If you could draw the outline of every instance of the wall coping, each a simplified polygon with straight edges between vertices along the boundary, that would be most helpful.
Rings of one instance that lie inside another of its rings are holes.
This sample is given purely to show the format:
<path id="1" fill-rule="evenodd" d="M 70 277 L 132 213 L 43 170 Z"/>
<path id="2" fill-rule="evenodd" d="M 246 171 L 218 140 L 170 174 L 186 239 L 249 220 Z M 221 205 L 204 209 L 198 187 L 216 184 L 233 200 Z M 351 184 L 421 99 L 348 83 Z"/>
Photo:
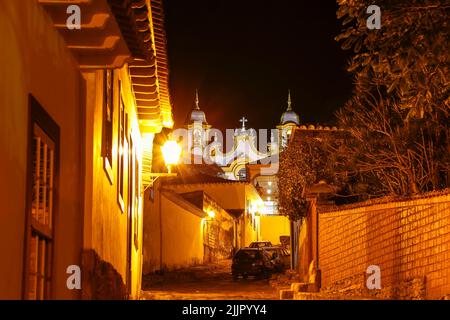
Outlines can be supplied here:
<path id="1" fill-rule="evenodd" d="M 423 194 L 410 196 L 388 196 L 359 202 L 351 204 L 341 205 L 318 205 L 318 210 L 320 214 L 328 214 L 340 212 L 347 210 L 358 209 L 362 209 L 373 206 L 378 205 L 387 205 L 382 208 L 386 209 L 394 207 L 398 207 L 398 204 L 403 202 L 405 203 L 413 201 L 418 201 L 417 205 L 430 204 L 440 202 L 441 198 L 446 199 L 442 202 L 450 202 L 450 189 L 447 188 L 439 191 L 435 191 L 429 192 Z M 432 201 L 425 201 L 431 198 L 436 198 Z"/>
<path id="2" fill-rule="evenodd" d="M 193 214 L 201 218 L 202 218 L 206 217 L 206 213 L 202 210 L 197 207 L 193 204 L 188 201 L 178 194 L 170 190 L 165 190 L 165 189 L 161 191 L 161 192 L 164 197 L 176 205 Z"/>

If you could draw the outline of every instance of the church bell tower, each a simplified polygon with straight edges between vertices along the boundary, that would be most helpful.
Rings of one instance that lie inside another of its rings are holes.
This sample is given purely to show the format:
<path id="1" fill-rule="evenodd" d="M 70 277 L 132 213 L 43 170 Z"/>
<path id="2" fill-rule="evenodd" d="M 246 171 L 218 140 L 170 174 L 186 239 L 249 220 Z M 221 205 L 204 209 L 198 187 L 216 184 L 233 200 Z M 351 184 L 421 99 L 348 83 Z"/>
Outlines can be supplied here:
<path id="1" fill-rule="evenodd" d="M 207 123 L 205 112 L 200 109 L 199 103 L 199 99 L 198 90 L 196 90 L 196 93 L 194 106 L 188 116 L 187 122 L 188 136 L 188 145 L 192 155 L 196 156 L 202 156 L 204 148 L 206 147 L 208 143 L 207 139 L 208 135 L 208 131 L 212 127 Z"/>
<path id="2" fill-rule="evenodd" d="M 278 144 L 280 147 L 280 151 L 284 149 L 287 145 L 290 138 L 292 132 L 294 128 L 298 126 L 300 123 L 298 114 L 292 109 L 292 103 L 290 89 L 288 92 L 287 108 L 285 112 L 281 116 L 280 123 L 277 127 L 278 131 L 279 129 L 278 136 L 279 141 Z"/>

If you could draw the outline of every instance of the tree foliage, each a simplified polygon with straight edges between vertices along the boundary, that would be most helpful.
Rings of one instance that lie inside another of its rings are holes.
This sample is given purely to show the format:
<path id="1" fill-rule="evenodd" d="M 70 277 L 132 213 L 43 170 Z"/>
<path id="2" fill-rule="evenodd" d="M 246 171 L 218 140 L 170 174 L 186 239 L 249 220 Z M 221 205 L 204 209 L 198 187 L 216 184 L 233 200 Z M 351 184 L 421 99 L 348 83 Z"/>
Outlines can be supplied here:
<path id="1" fill-rule="evenodd" d="M 292 141 L 280 157 L 279 184 L 279 196 L 280 212 L 295 221 L 305 215 L 307 210 L 306 195 L 307 188 L 321 179 L 338 187 L 342 196 L 355 195 L 360 199 L 385 195 L 405 195 L 441 189 L 450 187 L 450 89 L 448 40 L 450 36 L 449 17 L 450 2 L 446 1 L 418 0 L 336 0 L 339 6 L 337 14 L 345 28 L 336 38 L 345 50 L 352 49 L 354 53 L 347 70 L 354 74 L 355 83 L 353 95 L 337 115 L 339 126 L 350 134 L 344 140 L 330 134 Z M 366 23 L 368 17 L 367 8 L 375 4 L 381 7 L 381 30 L 368 30 Z"/>
<path id="2" fill-rule="evenodd" d="M 342 42 L 343 49 L 354 49 L 354 55 L 349 64 L 349 71 L 355 74 L 355 87 L 353 96 L 338 114 L 340 125 L 350 131 L 354 140 L 347 147 L 347 163 L 352 164 L 355 173 L 377 186 L 375 193 L 405 195 L 444 188 L 449 186 L 450 124 L 449 85 L 449 61 L 448 42 L 450 29 L 448 23 L 450 5 L 448 1 L 415 0 L 377 1 L 382 13 L 382 24 L 380 30 L 369 30 L 366 26 L 367 13 L 366 9 L 373 1 L 338 0 L 338 17 L 343 19 L 343 25 L 348 26 L 336 39 Z"/>
<path id="3" fill-rule="evenodd" d="M 345 141 L 332 134 L 333 130 L 319 135 L 296 135 L 294 140 L 283 152 L 280 158 L 280 163 L 278 175 L 279 182 L 278 186 L 279 190 L 279 207 L 280 213 L 287 216 L 293 221 L 297 220 L 306 215 L 308 205 L 306 199 L 307 188 L 316 183 L 322 180 L 340 187 L 345 179 L 346 171 L 341 168 L 343 162 L 340 158 L 343 153 L 342 149 Z"/>
<path id="4" fill-rule="evenodd" d="M 390 97 L 391 107 L 396 107 L 406 111 L 403 116 L 406 121 L 412 118 L 422 118 L 427 114 L 435 115 L 441 113 L 448 117 L 450 108 L 449 91 L 449 51 L 448 40 L 450 36 L 450 5 L 449 1 L 423 0 L 337 0 L 339 7 L 337 14 L 346 28 L 335 40 L 341 41 L 343 49 L 353 49 L 355 54 L 350 62 L 348 70 L 355 74 L 355 91 L 356 95 L 373 94 L 379 91 Z M 381 9 L 381 30 L 369 30 L 366 25 L 367 16 L 366 8 L 374 4 L 378 5 Z"/>
<path id="5" fill-rule="evenodd" d="M 450 167 L 450 133 L 448 124 L 441 123 L 425 119 L 410 120 L 406 125 L 403 120 L 401 110 L 390 107 L 388 99 L 378 99 L 373 101 L 360 97 L 354 97 L 338 114 L 342 126 L 351 133 L 351 143 L 344 145 L 344 153 L 347 168 L 349 168 L 349 175 L 354 175 L 360 181 L 364 180 L 370 184 L 370 188 L 365 191 L 368 197 L 388 194 L 397 195 L 406 195 L 441 189 L 448 187 Z"/>

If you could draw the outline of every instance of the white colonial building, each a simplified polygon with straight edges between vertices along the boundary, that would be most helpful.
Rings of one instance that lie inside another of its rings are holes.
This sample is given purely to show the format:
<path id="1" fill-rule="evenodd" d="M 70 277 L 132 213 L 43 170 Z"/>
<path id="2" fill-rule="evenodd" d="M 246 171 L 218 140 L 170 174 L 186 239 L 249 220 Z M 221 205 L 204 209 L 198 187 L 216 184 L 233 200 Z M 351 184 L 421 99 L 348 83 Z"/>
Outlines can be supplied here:
<path id="1" fill-rule="evenodd" d="M 276 129 L 268 130 L 261 130 L 257 131 L 251 128 L 245 128 L 248 121 L 245 117 L 240 118 L 241 126 L 233 130 L 229 130 L 224 134 L 218 130 L 213 128 L 207 121 L 205 112 L 200 109 L 198 93 L 196 91 L 195 103 L 193 108 L 187 118 L 186 127 L 188 134 L 186 147 L 190 159 L 193 159 L 194 163 L 204 163 L 215 164 L 223 170 L 223 177 L 232 180 L 246 180 L 248 176 L 246 169 L 246 165 L 259 163 L 266 164 L 276 163 L 278 166 L 278 153 L 286 146 L 293 129 L 299 125 L 299 116 L 292 108 L 292 104 L 290 92 L 288 93 L 287 110 L 282 114 L 280 122 Z"/>

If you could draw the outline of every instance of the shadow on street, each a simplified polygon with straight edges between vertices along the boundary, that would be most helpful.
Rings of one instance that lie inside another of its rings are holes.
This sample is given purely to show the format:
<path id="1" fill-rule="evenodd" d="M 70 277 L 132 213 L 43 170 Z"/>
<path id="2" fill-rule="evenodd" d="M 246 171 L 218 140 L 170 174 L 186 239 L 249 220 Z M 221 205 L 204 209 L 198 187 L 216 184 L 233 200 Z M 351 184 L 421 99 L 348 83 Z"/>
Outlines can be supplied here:
<path id="1" fill-rule="evenodd" d="M 277 299 L 276 290 L 270 286 L 268 278 L 263 280 L 250 278 L 233 281 L 231 274 L 231 260 L 223 260 L 216 263 L 206 265 L 202 265 L 170 272 L 167 272 L 163 275 L 152 274 L 143 277 L 142 292 L 142 299 L 155 300 L 272 300 Z"/>

